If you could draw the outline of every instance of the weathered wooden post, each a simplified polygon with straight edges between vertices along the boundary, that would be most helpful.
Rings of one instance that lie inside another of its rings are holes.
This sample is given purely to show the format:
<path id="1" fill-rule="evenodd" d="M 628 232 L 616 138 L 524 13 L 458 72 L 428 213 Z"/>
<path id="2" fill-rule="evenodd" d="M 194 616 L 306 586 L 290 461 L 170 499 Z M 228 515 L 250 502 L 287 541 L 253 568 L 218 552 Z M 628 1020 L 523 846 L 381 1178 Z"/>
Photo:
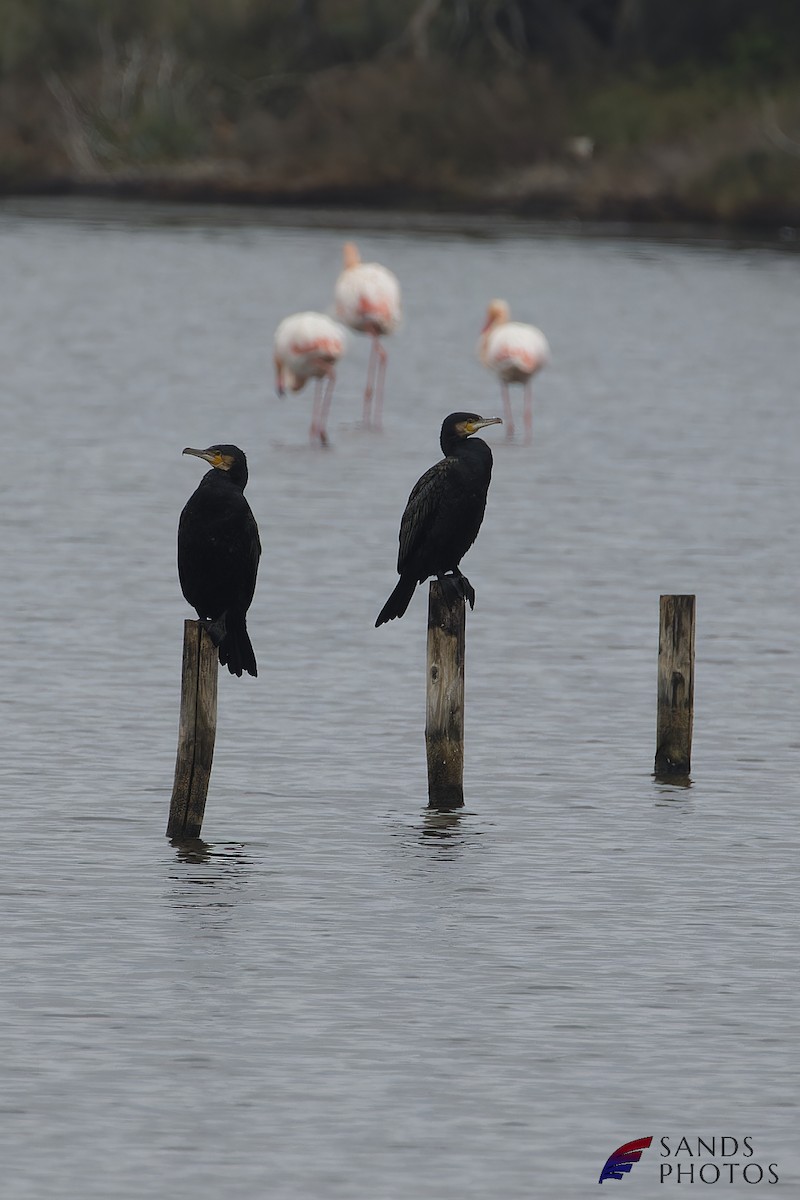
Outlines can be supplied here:
<path id="1" fill-rule="evenodd" d="M 427 649 L 427 712 L 425 732 L 427 755 L 429 806 L 438 809 L 452 809 L 463 805 L 464 717 L 465 607 L 463 598 L 447 599 L 440 583 L 435 580 L 430 583 L 429 598 Z"/>
<path id="2" fill-rule="evenodd" d="M 695 595 L 661 595 L 660 600 L 657 723 L 657 745 L 655 759 L 655 775 L 662 778 L 687 777 L 690 771 L 693 724 L 695 640 Z"/>
<path id="3" fill-rule="evenodd" d="M 179 738 L 174 782 L 166 837 L 181 840 L 200 837 L 215 744 L 217 702 L 218 651 L 201 620 L 185 620 L 184 631 Z"/>

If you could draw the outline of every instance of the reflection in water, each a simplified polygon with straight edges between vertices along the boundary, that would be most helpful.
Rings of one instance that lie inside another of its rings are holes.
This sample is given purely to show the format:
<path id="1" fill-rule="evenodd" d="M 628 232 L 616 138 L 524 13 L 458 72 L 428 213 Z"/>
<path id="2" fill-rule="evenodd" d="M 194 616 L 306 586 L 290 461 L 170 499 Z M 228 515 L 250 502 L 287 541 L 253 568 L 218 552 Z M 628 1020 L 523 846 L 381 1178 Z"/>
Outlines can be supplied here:
<path id="1" fill-rule="evenodd" d="M 422 824 L 415 827 L 416 854 L 422 846 L 428 856 L 432 850 L 438 860 L 459 858 L 486 830 L 480 827 L 481 820 L 476 813 L 469 813 L 462 808 L 456 811 L 443 811 L 431 809 L 422 810 Z"/>
<path id="2" fill-rule="evenodd" d="M 654 776 L 654 785 L 655 797 L 654 808 L 667 808 L 674 812 L 687 813 L 693 810 L 693 798 L 690 791 L 694 783 L 689 776 L 667 779 Z"/>
<path id="3" fill-rule="evenodd" d="M 176 850 L 176 856 L 179 861 L 194 863 L 208 861 L 213 852 L 213 847 L 200 838 L 181 839 L 175 838 L 169 840 Z"/>
<path id="4" fill-rule="evenodd" d="M 446 811 L 427 809 L 423 815 L 423 826 L 420 832 L 422 839 L 437 839 L 448 840 L 458 836 L 462 833 L 461 827 L 462 811 Z"/>
<path id="5" fill-rule="evenodd" d="M 421 820 L 398 821 L 392 835 L 398 839 L 400 852 L 404 855 L 409 853 L 417 859 L 423 853 L 426 858 L 433 852 L 439 860 L 457 858 L 485 833 L 485 819 L 462 808 L 457 811 L 442 811 L 426 808 L 421 810 Z"/>
<path id="6" fill-rule="evenodd" d="M 655 784 L 661 793 L 667 792 L 671 789 L 677 789 L 682 792 L 689 789 L 694 785 L 691 776 L 660 776 L 654 773 L 653 777 Z"/>
<path id="7" fill-rule="evenodd" d="M 169 896 L 170 904 L 179 909 L 228 909 L 233 907 L 243 886 L 249 881 L 252 862 L 241 844 L 210 844 L 198 838 L 180 842 L 172 841 L 176 851 L 175 863 L 170 873 L 171 889 Z M 188 868 L 202 868 L 190 873 Z"/>

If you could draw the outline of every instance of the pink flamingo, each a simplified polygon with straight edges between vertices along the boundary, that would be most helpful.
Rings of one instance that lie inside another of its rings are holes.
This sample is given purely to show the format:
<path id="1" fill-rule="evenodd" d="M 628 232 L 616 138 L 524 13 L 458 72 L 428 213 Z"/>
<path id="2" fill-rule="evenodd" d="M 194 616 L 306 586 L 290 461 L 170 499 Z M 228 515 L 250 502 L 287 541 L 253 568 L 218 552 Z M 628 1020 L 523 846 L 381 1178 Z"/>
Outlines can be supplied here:
<path id="1" fill-rule="evenodd" d="M 345 331 L 324 313 L 309 311 L 290 315 L 280 322 L 274 334 L 274 359 L 276 374 L 276 390 L 282 397 L 286 391 L 299 392 L 310 377 L 316 379 L 311 423 L 309 433 L 312 442 L 318 439 L 323 446 L 328 444 L 327 419 L 335 383 L 335 366 L 345 350 Z"/>
<path id="2" fill-rule="evenodd" d="M 387 353 L 379 339 L 384 335 L 391 334 L 399 325 L 401 318 L 401 303 L 399 281 L 391 271 L 377 263 L 362 263 L 355 243 L 347 242 L 343 249 L 344 268 L 335 285 L 335 309 L 337 317 L 352 330 L 371 335 L 372 341 L 364 398 L 363 425 L 370 428 L 372 400 L 375 396 L 375 428 L 380 430 L 382 423 L 383 392 Z"/>
<path id="3" fill-rule="evenodd" d="M 478 348 L 480 360 L 500 378 L 506 425 L 506 440 L 513 438 L 514 426 L 509 393 L 509 383 L 520 383 L 524 384 L 524 404 L 523 408 L 525 443 L 530 444 L 532 437 L 532 378 L 550 359 L 549 345 L 541 330 L 532 325 L 511 321 L 509 307 L 506 301 L 495 299 L 489 305 Z"/>

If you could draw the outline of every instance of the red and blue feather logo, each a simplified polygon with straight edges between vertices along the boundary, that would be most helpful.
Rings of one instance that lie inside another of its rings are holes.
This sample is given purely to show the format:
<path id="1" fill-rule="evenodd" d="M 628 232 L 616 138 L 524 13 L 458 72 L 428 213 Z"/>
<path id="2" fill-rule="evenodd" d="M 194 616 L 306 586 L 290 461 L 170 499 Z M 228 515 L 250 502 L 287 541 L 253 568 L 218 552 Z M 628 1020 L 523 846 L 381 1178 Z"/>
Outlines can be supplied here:
<path id="1" fill-rule="evenodd" d="M 653 1140 L 651 1136 L 626 1143 L 619 1147 L 607 1160 L 602 1171 L 598 1182 L 602 1184 L 605 1179 L 622 1179 L 626 1173 L 630 1172 L 634 1163 L 638 1162 L 644 1150 L 648 1148 Z"/>

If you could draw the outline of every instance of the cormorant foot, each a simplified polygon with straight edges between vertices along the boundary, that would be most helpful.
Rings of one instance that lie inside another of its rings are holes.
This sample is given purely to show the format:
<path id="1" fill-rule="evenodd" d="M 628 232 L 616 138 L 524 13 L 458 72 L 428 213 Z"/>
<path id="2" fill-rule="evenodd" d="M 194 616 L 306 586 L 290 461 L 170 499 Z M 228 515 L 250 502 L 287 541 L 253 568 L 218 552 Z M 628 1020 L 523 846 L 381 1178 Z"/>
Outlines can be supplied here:
<path id="1" fill-rule="evenodd" d="M 462 574 L 461 577 L 461 585 L 463 594 L 465 599 L 469 604 L 471 610 L 474 610 L 475 596 L 475 591 L 467 577 Z"/>
<path id="2" fill-rule="evenodd" d="M 475 591 L 467 578 L 459 571 L 453 573 L 441 575 L 437 577 L 446 594 L 454 598 L 463 599 L 469 603 L 471 609 L 474 609 Z"/>
<path id="3" fill-rule="evenodd" d="M 226 614 L 224 613 L 214 621 L 209 621 L 206 625 L 206 629 L 214 645 L 218 647 L 226 635 Z"/>

